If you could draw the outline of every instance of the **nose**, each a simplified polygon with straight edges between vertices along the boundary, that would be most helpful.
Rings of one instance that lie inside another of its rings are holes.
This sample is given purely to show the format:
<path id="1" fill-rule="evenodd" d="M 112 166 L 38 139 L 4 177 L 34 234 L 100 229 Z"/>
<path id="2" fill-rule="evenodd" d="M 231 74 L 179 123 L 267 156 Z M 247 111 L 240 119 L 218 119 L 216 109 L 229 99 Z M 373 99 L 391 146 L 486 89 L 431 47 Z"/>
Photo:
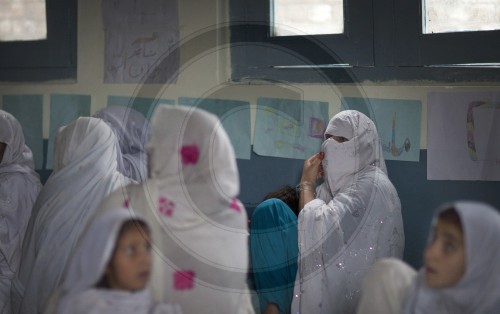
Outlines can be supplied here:
<path id="1" fill-rule="evenodd" d="M 151 255 L 151 251 L 147 250 L 149 249 L 143 249 L 145 250 L 141 250 L 140 259 L 140 263 L 144 265 L 151 265 L 151 260 L 152 262 Z"/>
<path id="2" fill-rule="evenodd" d="M 435 242 L 431 242 L 425 249 L 424 254 L 424 260 L 426 263 L 436 259 L 438 257 L 437 246 Z"/>

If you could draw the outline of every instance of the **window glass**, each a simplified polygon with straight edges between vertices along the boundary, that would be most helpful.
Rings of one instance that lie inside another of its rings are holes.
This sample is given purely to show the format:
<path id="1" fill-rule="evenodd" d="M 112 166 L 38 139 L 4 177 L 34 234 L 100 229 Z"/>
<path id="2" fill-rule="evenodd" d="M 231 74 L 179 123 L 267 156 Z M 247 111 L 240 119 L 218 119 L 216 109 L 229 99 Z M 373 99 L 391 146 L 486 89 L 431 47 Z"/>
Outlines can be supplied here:
<path id="1" fill-rule="evenodd" d="M 0 41 L 19 41 L 42 40 L 47 38 L 46 9 L 45 0 L 2 0 L 0 3 Z"/>
<path id="2" fill-rule="evenodd" d="M 343 0 L 275 0 L 271 2 L 271 14 L 272 28 L 271 35 L 276 36 L 305 35 L 338 34 L 344 33 L 344 8 Z"/>
<path id="3" fill-rule="evenodd" d="M 500 29 L 500 0 L 422 0 L 423 16 L 423 34 L 474 31 L 496 30 Z"/>

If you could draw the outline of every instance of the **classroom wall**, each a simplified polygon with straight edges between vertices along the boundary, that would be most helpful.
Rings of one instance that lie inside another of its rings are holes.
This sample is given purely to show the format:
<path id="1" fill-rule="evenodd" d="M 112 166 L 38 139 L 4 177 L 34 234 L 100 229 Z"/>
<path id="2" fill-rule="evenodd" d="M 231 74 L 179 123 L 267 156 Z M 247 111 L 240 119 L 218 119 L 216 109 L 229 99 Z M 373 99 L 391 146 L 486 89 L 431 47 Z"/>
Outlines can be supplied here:
<path id="1" fill-rule="evenodd" d="M 176 100 L 180 97 L 205 97 L 248 101 L 251 106 L 251 126 L 255 121 L 255 108 L 258 97 L 287 98 L 298 93 L 305 99 L 328 102 L 330 116 L 341 110 L 340 98 L 349 96 L 360 97 L 416 100 L 421 102 L 422 108 L 420 146 L 422 150 L 420 162 L 388 161 L 389 172 L 402 199 L 404 217 L 407 234 L 407 251 L 404 258 L 417 268 L 421 263 L 420 252 L 424 245 L 432 211 L 440 202 L 453 198 L 467 197 L 484 199 L 500 207 L 500 200 L 494 195 L 500 186 L 496 183 L 467 183 L 465 188 L 458 189 L 459 193 L 450 193 L 450 189 L 455 189 L 457 182 L 428 182 L 425 177 L 427 138 L 427 96 L 430 91 L 499 91 L 500 82 L 457 84 L 394 81 L 386 82 L 363 82 L 359 84 L 290 84 L 285 86 L 253 81 L 234 83 L 230 81 L 230 51 L 227 45 L 229 33 L 217 31 L 200 41 L 193 41 L 196 35 L 203 34 L 228 21 L 228 0 L 183 0 L 178 2 L 179 26 L 181 41 L 193 43 L 180 53 L 181 66 L 177 83 L 172 85 L 104 84 L 104 35 L 100 0 L 78 0 L 78 72 L 76 81 L 59 81 L 40 83 L 0 83 L 0 95 L 41 95 L 43 99 L 43 137 L 48 140 L 50 127 L 50 98 L 52 94 L 69 94 L 90 95 L 91 114 L 106 106 L 108 95 L 162 98 Z M 285 183 L 296 184 L 303 160 L 280 159 L 252 154 L 252 160 L 238 160 L 241 173 L 242 197 L 250 211 L 264 194 L 262 189 L 255 186 L 273 189 Z M 266 173 L 250 171 L 254 169 L 265 169 L 276 164 L 291 166 L 274 168 Z M 430 194 L 430 187 L 443 191 Z M 471 195 L 466 191 L 475 191 Z"/>

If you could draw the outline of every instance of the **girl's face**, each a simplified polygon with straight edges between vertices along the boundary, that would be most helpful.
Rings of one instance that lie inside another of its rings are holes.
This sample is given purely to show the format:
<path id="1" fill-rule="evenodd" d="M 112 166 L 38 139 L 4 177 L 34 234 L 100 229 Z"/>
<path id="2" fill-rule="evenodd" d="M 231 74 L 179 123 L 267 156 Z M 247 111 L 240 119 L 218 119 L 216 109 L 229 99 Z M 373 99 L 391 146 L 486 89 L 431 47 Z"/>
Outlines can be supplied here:
<path id="1" fill-rule="evenodd" d="M 123 232 L 118 241 L 110 263 L 106 271 L 107 281 L 111 289 L 134 291 L 144 289 L 149 279 L 151 268 L 151 249 L 149 235 L 134 225 Z"/>
<path id="2" fill-rule="evenodd" d="M 466 267 L 466 254 L 463 234 L 460 228 L 455 224 L 439 219 L 434 231 L 434 237 L 431 242 L 426 248 L 424 254 L 425 278 L 427 285 L 433 288 L 443 288 L 450 287 L 456 284 L 464 274 Z"/>

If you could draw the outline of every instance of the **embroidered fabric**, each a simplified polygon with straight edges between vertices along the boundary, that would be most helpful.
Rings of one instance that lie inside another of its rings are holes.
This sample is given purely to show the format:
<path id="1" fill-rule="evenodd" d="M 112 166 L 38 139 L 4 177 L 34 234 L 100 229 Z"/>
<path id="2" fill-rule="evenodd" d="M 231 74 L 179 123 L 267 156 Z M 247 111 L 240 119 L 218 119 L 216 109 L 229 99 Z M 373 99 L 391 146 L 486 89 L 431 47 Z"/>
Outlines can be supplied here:
<path id="1" fill-rule="evenodd" d="M 306 204 L 300 213 L 298 222 L 299 242 L 299 266 L 292 305 L 292 313 L 354 313 L 360 292 L 361 280 L 375 261 L 383 257 L 402 257 L 404 245 L 404 235 L 400 201 L 396 190 L 386 175 L 386 170 L 379 139 L 374 123 L 359 111 L 345 110 L 334 116 L 327 127 L 325 134 L 345 137 L 348 141 L 342 143 L 336 142 L 333 138 L 325 140 L 322 148 L 324 153 L 323 168 L 325 174 L 324 183 L 318 187 L 318 197 Z"/>

